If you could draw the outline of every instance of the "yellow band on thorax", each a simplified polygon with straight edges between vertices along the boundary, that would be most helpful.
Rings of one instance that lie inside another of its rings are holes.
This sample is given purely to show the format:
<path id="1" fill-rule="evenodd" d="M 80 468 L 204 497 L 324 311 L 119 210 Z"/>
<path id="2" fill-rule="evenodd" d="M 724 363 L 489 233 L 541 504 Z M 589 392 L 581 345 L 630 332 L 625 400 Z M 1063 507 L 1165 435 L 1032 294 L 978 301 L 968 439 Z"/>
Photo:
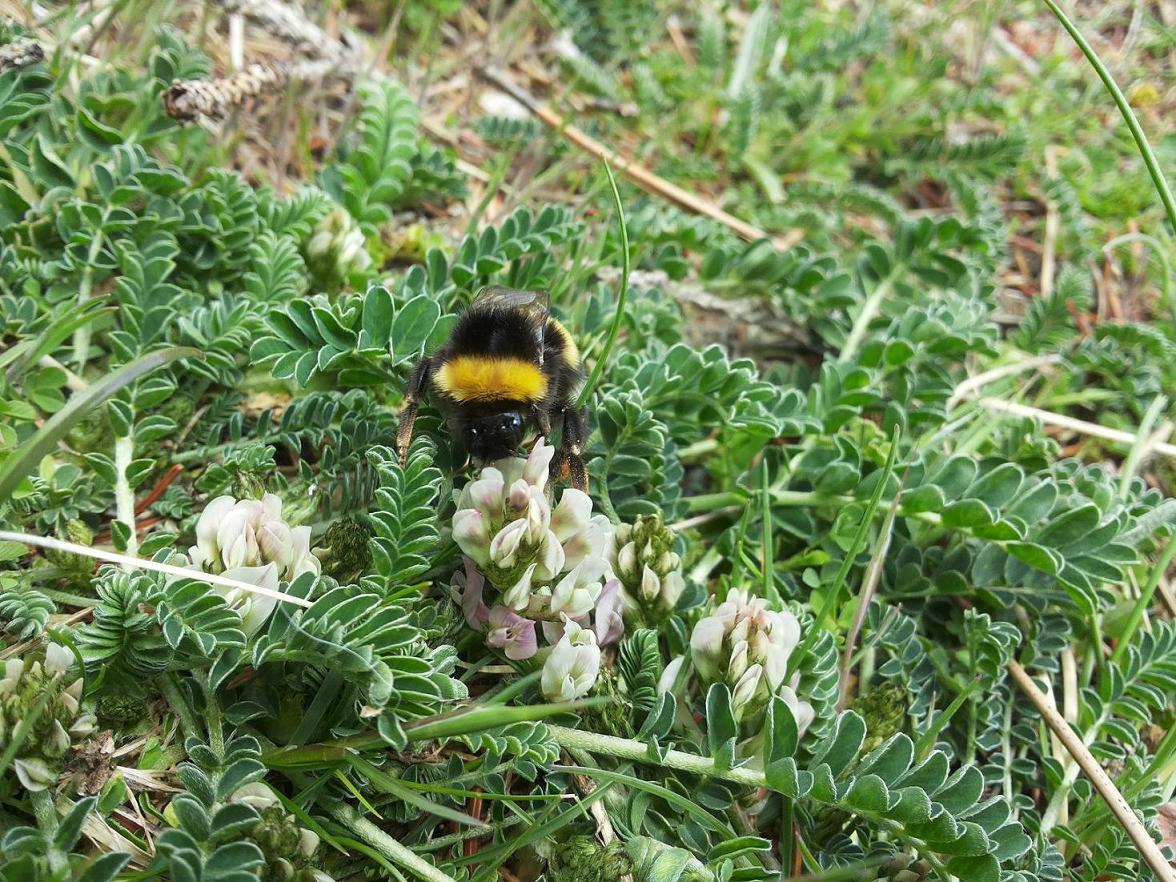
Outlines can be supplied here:
<path id="1" fill-rule="evenodd" d="M 547 392 L 547 379 L 537 364 L 517 358 L 488 356 L 464 355 L 445 361 L 434 376 L 434 385 L 439 391 L 460 402 L 508 400 L 534 403 L 545 399 Z"/>

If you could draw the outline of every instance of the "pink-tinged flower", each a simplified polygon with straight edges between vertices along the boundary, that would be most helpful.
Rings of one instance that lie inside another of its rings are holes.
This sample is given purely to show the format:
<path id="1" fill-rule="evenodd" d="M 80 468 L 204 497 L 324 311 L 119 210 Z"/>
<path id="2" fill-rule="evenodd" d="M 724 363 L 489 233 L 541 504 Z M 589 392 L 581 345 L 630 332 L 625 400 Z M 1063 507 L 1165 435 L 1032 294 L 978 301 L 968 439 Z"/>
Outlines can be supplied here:
<path id="1" fill-rule="evenodd" d="M 453 536 L 467 558 L 475 563 L 486 580 L 479 604 L 502 608 L 541 626 L 532 630 L 554 645 L 565 636 L 561 616 L 582 627 L 598 628 L 602 640 L 616 640 L 620 633 L 618 588 L 604 597 L 604 607 L 594 616 L 603 594 L 608 567 L 604 554 L 612 528 L 605 516 L 591 516 L 591 498 L 574 488 L 564 491 L 553 511 L 546 489 L 554 448 L 539 438 L 527 458 L 507 457 L 483 469 L 478 479 L 456 494 L 457 508 L 453 521 Z M 475 628 L 486 622 L 467 609 L 467 619 Z"/>
<path id="2" fill-rule="evenodd" d="M 207 503 L 198 520 L 195 529 L 197 544 L 190 549 L 190 556 L 197 565 L 214 565 L 219 569 L 222 565 L 220 561 L 220 550 L 216 540 L 221 521 L 237 503 L 236 499 L 230 496 L 220 496 Z"/>
<path id="3" fill-rule="evenodd" d="M 610 522 L 603 514 L 592 517 L 586 527 L 563 543 L 565 558 L 565 568 L 572 569 L 587 558 L 602 558 L 612 529 Z"/>
<path id="4" fill-rule="evenodd" d="M 541 678 L 541 689 L 550 702 L 570 701 L 588 693 L 595 684 L 600 669 L 601 653 L 594 634 L 573 621 L 565 621 L 564 633 L 544 663 Z"/>
<path id="5" fill-rule="evenodd" d="M 562 547 L 552 532 L 548 531 L 544 537 L 539 550 L 535 575 L 536 580 L 543 582 L 551 581 L 556 575 L 564 570 L 566 563 L 564 552 Z"/>
<path id="6" fill-rule="evenodd" d="M 526 568 L 518 581 L 513 586 L 503 593 L 503 603 L 509 608 L 517 610 L 525 610 L 531 601 L 532 593 L 532 578 L 538 565 L 533 563 Z"/>
<path id="7" fill-rule="evenodd" d="M 237 500 L 229 496 L 217 497 L 208 503 L 197 522 L 196 529 L 197 544 L 189 549 L 189 562 L 199 570 L 217 573 L 240 567 L 256 568 L 271 563 L 276 564 L 279 578 L 291 580 L 305 572 L 320 573 L 320 563 L 310 550 L 310 527 L 291 528 L 282 518 L 282 500 L 274 494 L 266 494 L 259 500 Z"/>
<path id="8" fill-rule="evenodd" d="M 506 570 L 511 569 L 515 564 L 519 548 L 527 532 L 527 521 L 521 518 L 512 522 L 497 533 L 491 542 L 489 552 L 490 560 L 500 568 Z"/>
<path id="9" fill-rule="evenodd" d="M 489 520 L 499 519 L 503 517 L 503 496 L 504 480 L 500 471 L 492 467 L 486 467 L 478 479 L 469 483 L 463 491 L 459 500 L 459 508 L 472 507 L 480 512 Z"/>
<path id="10" fill-rule="evenodd" d="M 506 499 L 506 507 L 514 516 L 522 516 L 527 510 L 536 493 L 536 489 L 521 478 L 511 483 Z"/>
<path id="11" fill-rule="evenodd" d="M 222 519 L 217 534 L 217 543 L 221 550 L 222 563 L 226 569 L 244 566 L 255 566 L 261 563 L 261 554 L 256 535 L 256 525 L 260 511 L 260 504 L 250 500 L 244 502 L 254 502 L 254 506 L 247 506 L 239 503 Z"/>
<path id="12" fill-rule="evenodd" d="M 261 554 L 270 561 L 275 563 L 283 570 L 290 566 L 294 560 L 294 550 L 293 531 L 288 525 L 279 520 L 270 520 L 261 525 L 257 532 L 257 541 Z"/>
<path id="13" fill-rule="evenodd" d="M 488 646 L 503 649 L 506 656 L 513 660 L 522 660 L 533 657 L 537 651 L 537 644 L 534 621 L 522 617 L 505 607 L 497 606 L 490 610 L 488 620 L 488 628 L 486 642 Z"/>
<path id="14" fill-rule="evenodd" d="M 545 488 L 549 475 L 550 464 L 555 454 L 555 448 L 545 443 L 544 439 L 540 438 L 533 447 L 523 467 L 522 477 L 525 481 L 541 491 Z"/>
<path id="15" fill-rule="evenodd" d="M 624 634 L 623 605 L 620 590 L 620 581 L 614 578 L 606 581 L 593 613 L 594 623 L 594 631 L 598 644 L 603 647 L 616 642 Z"/>
<path id="16" fill-rule="evenodd" d="M 564 491 L 558 504 L 551 514 L 550 528 L 560 542 L 565 542 L 588 527 L 591 516 L 592 505 L 591 498 L 585 493 L 574 488 L 569 488 Z"/>
<path id="17" fill-rule="evenodd" d="M 455 513 L 452 524 L 452 533 L 454 540 L 466 556 L 483 566 L 490 562 L 489 547 L 490 541 L 488 520 L 482 512 L 476 509 L 463 509 Z"/>
<path id="18" fill-rule="evenodd" d="M 461 593 L 461 603 L 464 616 L 470 628 L 480 631 L 484 630 L 489 617 L 489 610 L 483 601 L 483 594 L 485 579 L 475 566 L 473 561 L 468 557 L 463 557 L 465 568 L 464 576 L 459 575 L 455 581 Z"/>

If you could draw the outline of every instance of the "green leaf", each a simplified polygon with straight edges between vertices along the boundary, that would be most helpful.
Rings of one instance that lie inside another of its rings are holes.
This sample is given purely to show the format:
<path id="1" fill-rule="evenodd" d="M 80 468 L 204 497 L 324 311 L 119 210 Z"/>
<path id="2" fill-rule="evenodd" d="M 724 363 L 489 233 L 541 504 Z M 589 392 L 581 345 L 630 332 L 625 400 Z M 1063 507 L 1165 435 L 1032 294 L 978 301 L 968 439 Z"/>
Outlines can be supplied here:
<path id="1" fill-rule="evenodd" d="M 398 361 L 413 357 L 421 351 L 429 338 L 441 314 L 440 308 L 436 301 L 426 295 L 422 294 L 414 297 L 402 305 L 397 312 L 392 327 L 391 346 Z"/>

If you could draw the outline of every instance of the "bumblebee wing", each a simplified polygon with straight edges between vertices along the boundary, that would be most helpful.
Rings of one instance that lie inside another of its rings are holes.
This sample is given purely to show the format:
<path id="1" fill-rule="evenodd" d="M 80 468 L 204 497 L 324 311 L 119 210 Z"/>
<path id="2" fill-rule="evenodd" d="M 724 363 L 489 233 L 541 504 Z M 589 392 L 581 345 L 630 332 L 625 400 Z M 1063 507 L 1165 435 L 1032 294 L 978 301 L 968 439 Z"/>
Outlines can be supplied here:
<path id="1" fill-rule="evenodd" d="M 471 306 L 490 309 L 512 310 L 526 315 L 534 329 L 538 363 L 542 365 L 544 360 L 545 336 L 550 310 L 550 294 L 546 291 L 529 291 L 514 289 L 502 286 L 488 286 L 480 289 L 473 299 Z"/>
<path id="2" fill-rule="evenodd" d="M 527 291 L 498 286 L 488 286 L 481 289 L 475 296 L 471 305 L 477 307 L 519 310 L 532 317 L 537 326 L 542 327 L 549 315 L 550 303 L 550 294 L 546 291 Z"/>

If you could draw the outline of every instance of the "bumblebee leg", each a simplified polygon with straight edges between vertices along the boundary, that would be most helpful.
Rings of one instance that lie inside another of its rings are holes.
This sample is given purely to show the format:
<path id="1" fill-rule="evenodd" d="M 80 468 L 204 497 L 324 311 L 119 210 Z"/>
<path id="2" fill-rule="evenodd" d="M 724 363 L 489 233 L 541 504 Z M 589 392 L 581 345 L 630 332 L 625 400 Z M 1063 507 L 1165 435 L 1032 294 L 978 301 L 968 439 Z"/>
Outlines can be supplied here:
<path id="1" fill-rule="evenodd" d="M 575 489 L 587 492 L 588 483 L 586 469 L 582 456 L 584 437 L 584 413 L 574 408 L 569 408 L 564 411 L 563 428 L 561 446 L 552 462 L 552 475 L 561 479 L 566 477 Z"/>
<path id="2" fill-rule="evenodd" d="M 396 447 L 402 467 L 406 464 L 420 401 L 425 393 L 432 374 L 433 365 L 430 358 L 424 357 L 415 366 L 408 382 L 404 401 L 400 415 L 396 439 Z"/>

